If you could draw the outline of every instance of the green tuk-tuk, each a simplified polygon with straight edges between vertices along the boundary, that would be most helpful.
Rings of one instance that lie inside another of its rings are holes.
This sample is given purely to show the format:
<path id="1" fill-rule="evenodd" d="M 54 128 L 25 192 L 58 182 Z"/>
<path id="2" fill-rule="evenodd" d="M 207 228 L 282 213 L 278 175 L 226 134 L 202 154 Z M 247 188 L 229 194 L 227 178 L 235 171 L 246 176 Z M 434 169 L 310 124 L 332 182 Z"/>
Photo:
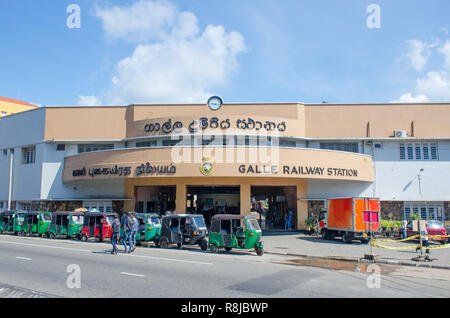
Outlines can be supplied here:
<path id="1" fill-rule="evenodd" d="M 20 233 L 22 235 L 38 234 L 40 236 L 45 236 L 48 231 L 51 223 L 52 217 L 52 212 L 40 212 L 30 211 L 25 213 L 23 222 Z"/>
<path id="2" fill-rule="evenodd" d="M 262 256 L 264 252 L 263 248 L 262 231 L 255 217 L 253 216 L 245 216 L 225 214 L 217 214 L 212 219 L 209 234 L 209 248 L 212 253 L 218 253 L 219 248 L 223 248 L 227 251 L 231 251 L 233 248 L 250 250 L 254 248 L 258 256 Z"/>
<path id="3" fill-rule="evenodd" d="M 57 236 L 74 237 L 79 238 L 82 230 L 84 218 L 84 213 L 80 212 L 55 212 L 52 216 L 52 221 L 49 229 L 47 235 L 50 239 L 54 239 Z"/>
<path id="4" fill-rule="evenodd" d="M 135 213 L 134 216 L 138 219 L 139 223 L 139 228 L 136 237 L 136 243 L 147 242 L 154 242 L 157 246 L 159 243 L 159 239 L 161 232 L 161 218 L 159 214 L 153 213 Z M 123 244 L 123 240 L 125 235 L 123 226 L 122 225 L 120 235 L 120 244 Z"/>
<path id="5" fill-rule="evenodd" d="M 21 232 L 23 222 L 26 211 L 12 211 L 2 210 L 4 211 L 0 211 L 0 233 L 9 232 L 15 233 L 16 235 L 20 232 Z"/>

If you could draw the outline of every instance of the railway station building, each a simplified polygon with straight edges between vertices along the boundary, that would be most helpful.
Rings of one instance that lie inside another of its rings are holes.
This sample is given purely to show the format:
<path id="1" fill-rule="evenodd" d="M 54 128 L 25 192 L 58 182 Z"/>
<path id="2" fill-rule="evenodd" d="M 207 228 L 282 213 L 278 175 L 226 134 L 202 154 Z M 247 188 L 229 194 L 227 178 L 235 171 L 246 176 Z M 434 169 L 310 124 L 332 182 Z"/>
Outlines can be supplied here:
<path id="1" fill-rule="evenodd" d="M 289 208 L 293 212 L 294 229 L 304 229 L 306 219 L 317 214 L 324 206 L 325 199 L 343 197 L 375 197 L 381 200 L 382 218 L 399 220 L 418 212 L 424 219 L 448 220 L 450 214 L 450 104 L 437 103 L 415 104 L 314 104 L 292 103 L 235 103 L 213 108 L 206 104 L 146 105 L 74 107 L 41 107 L 0 118 L 0 208 L 52 211 L 70 210 L 81 207 L 117 212 L 130 211 L 163 213 L 169 209 L 180 213 L 201 213 L 207 221 L 216 213 L 248 214 L 257 212 L 264 228 L 284 228 L 284 216 Z"/>

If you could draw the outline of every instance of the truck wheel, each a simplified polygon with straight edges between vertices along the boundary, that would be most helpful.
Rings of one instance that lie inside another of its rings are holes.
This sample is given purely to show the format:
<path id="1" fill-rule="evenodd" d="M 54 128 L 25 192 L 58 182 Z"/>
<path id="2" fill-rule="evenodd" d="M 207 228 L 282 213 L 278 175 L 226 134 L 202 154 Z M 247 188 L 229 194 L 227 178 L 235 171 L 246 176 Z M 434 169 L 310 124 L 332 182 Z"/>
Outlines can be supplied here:
<path id="1" fill-rule="evenodd" d="M 258 256 L 262 256 L 264 253 L 263 247 L 255 247 L 255 250 Z"/>
<path id="2" fill-rule="evenodd" d="M 447 244 L 448 240 L 449 239 L 444 239 L 446 240 L 441 240 L 440 243 L 442 245 Z"/>
<path id="3" fill-rule="evenodd" d="M 343 236 L 342 234 L 342 239 L 344 243 L 348 243 L 347 244 L 352 242 L 353 238 L 353 234 L 349 232 L 344 232 Z"/>
<path id="4" fill-rule="evenodd" d="M 327 230 L 325 229 L 323 229 L 321 233 L 322 239 L 327 240 L 331 239 L 330 238 L 330 236 Z"/>

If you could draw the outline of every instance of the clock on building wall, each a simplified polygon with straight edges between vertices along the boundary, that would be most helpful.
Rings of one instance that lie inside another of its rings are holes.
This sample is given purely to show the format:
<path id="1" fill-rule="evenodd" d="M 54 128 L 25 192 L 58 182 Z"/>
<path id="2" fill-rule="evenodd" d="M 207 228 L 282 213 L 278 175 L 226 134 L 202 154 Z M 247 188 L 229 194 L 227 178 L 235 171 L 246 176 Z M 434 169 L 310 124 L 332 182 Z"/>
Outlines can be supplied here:
<path id="1" fill-rule="evenodd" d="M 214 111 L 215 111 L 219 110 L 222 106 L 223 104 L 223 100 L 218 96 L 214 96 L 210 98 L 209 99 L 207 103 L 210 109 Z"/>

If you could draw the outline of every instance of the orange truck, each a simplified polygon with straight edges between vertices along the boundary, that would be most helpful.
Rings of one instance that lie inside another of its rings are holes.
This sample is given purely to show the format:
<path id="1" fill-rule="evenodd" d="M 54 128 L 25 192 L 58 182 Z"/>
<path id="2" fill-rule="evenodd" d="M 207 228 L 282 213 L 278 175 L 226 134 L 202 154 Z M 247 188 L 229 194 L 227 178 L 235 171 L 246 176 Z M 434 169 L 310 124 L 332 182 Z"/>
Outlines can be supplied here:
<path id="1" fill-rule="evenodd" d="M 371 232 L 375 233 L 380 231 L 381 218 L 380 209 L 380 200 L 377 198 L 338 198 L 334 199 L 328 199 L 328 208 L 320 213 L 318 224 L 318 230 L 324 239 L 333 239 L 340 236 L 345 243 L 350 243 L 355 239 L 365 243 L 369 241 Z"/>

